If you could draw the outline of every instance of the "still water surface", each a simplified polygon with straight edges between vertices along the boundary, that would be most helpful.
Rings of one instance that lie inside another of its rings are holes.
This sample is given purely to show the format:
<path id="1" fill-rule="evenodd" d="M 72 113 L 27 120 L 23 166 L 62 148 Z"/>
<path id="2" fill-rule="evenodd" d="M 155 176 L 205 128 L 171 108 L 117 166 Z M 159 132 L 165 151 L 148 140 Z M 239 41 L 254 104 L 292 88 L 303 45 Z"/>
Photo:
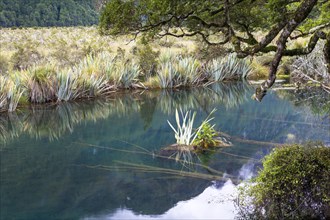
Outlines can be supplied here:
<path id="1" fill-rule="evenodd" d="M 69 103 L 53 106 L 36 106 L 11 114 L 0 114 L 0 157 L 1 161 L 0 192 L 0 219 L 183 219 L 210 218 L 223 219 L 234 218 L 235 185 L 254 174 L 260 165 L 260 160 L 275 146 L 271 143 L 303 142 L 309 140 L 319 140 L 330 144 L 330 125 L 328 112 L 321 111 L 317 112 L 309 105 L 297 102 L 293 92 L 269 93 L 260 104 L 250 99 L 254 89 L 243 83 L 234 84 L 216 84 L 209 88 L 199 88 L 191 90 L 145 92 L 115 95 L 106 99 L 75 103 Z M 216 129 L 230 135 L 233 146 L 199 155 L 192 156 L 189 164 L 181 154 L 180 161 L 176 161 L 177 154 L 170 158 L 157 157 L 161 148 L 176 142 L 167 120 L 175 124 L 175 109 L 197 111 L 195 127 L 215 108 L 214 121 Z"/>

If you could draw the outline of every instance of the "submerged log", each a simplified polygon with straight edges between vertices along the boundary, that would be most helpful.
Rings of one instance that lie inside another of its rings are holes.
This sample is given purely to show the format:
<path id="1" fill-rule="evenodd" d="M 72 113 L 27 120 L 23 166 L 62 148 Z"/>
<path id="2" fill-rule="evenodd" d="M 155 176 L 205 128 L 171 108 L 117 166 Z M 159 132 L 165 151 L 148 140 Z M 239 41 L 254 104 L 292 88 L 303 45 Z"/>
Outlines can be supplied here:
<path id="1" fill-rule="evenodd" d="M 201 146 L 191 145 L 173 144 L 172 144 L 161 149 L 159 153 L 160 156 L 171 156 L 179 152 L 185 153 L 186 152 L 202 151 L 206 149 Z M 217 144 L 213 146 L 208 148 L 207 149 L 209 149 L 219 148 L 232 146 L 231 142 L 222 137 L 215 137 L 214 139 L 216 143 Z"/>

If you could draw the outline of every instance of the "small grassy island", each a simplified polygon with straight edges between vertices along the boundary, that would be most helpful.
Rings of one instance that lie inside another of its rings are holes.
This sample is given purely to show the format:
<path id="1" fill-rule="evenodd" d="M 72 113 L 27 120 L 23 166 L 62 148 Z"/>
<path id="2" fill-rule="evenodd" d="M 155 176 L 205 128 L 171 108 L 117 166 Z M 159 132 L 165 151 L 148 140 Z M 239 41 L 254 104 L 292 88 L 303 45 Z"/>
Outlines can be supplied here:
<path id="1" fill-rule="evenodd" d="M 215 125 L 210 126 L 210 122 L 215 118 L 210 117 L 216 110 L 214 109 L 209 115 L 201 124 L 196 130 L 193 130 L 193 126 L 196 113 L 191 114 L 190 110 L 184 114 L 182 110 L 180 110 L 181 116 L 181 121 L 177 108 L 176 111 L 176 117 L 177 129 L 168 121 L 168 123 L 172 129 L 175 133 L 176 143 L 161 149 L 160 155 L 166 155 L 168 156 L 176 154 L 179 152 L 181 153 L 185 152 L 190 153 L 190 152 L 199 153 L 212 149 L 212 148 L 225 147 L 231 146 L 231 143 L 224 138 L 219 136 L 218 132 L 214 128 Z"/>

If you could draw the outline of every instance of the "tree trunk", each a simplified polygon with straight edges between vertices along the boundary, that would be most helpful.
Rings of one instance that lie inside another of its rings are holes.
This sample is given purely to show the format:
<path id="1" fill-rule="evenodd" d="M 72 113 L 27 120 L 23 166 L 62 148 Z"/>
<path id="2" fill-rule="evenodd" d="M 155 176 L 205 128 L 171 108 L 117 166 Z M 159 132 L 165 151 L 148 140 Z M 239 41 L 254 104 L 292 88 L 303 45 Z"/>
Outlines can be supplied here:
<path id="1" fill-rule="evenodd" d="M 260 102 L 266 94 L 267 90 L 268 89 L 273 85 L 276 79 L 276 73 L 286 47 L 287 40 L 291 34 L 301 22 L 305 20 L 317 2 L 317 0 L 304 0 L 295 12 L 292 19 L 288 21 L 288 22 L 284 28 L 276 44 L 277 44 L 277 49 L 273 60 L 270 67 L 268 79 L 264 82 L 257 88 L 255 93 L 253 98 Z"/>
<path id="2" fill-rule="evenodd" d="M 327 34 L 326 41 L 324 48 L 324 54 L 327 67 L 328 73 L 330 76 L 330 30 Z"/>

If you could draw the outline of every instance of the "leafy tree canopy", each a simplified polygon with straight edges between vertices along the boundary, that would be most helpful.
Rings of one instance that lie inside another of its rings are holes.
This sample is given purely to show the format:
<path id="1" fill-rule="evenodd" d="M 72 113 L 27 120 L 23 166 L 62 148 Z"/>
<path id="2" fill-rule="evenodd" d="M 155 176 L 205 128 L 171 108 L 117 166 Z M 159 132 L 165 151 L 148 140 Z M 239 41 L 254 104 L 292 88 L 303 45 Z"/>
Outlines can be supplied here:
<path id="1" fill-rule="evenodd" d="M 227 52 L 235 52 L 241 57 L 274 51 L 275 55 L 269 70 L 269 77 L 256 92 L 256 99 L 261 100 L 267 89 L 272 86 L 275 81 L 277 68 L 283 56 L 305 55 L 311 52 L 319 39 L 329 39 L 329 33 L 324 32 L 330 25 L 330 1 L 326 0 L 216 0 L 207 0 L 203 1 L 187 0 L 112 0 L 105 6 L 100 19 L 100 33 L 114 35 L 132 33 L 136 35 L 146 33 L 150 36 L 170 36 L 181 37 L 200 36 L 208 45 L 226 45 Z M 300 48 L 286 49 L 286 43 L 301 37 L 310 37 L 310 41 L 306 48 Z M 330 71 L 330 43 L 327 43 L 324 50 Z"/>
<path id="2" fill-rule="evenodd" d="M 100 0 L 28 0 L 0 0 L 0 27 L 16 27 L 20 26 L 24 27 L 39 26 L 66 26 L 89 25 L 97 24 L 99 14 L 97 10 L 99 6 Z"/>

